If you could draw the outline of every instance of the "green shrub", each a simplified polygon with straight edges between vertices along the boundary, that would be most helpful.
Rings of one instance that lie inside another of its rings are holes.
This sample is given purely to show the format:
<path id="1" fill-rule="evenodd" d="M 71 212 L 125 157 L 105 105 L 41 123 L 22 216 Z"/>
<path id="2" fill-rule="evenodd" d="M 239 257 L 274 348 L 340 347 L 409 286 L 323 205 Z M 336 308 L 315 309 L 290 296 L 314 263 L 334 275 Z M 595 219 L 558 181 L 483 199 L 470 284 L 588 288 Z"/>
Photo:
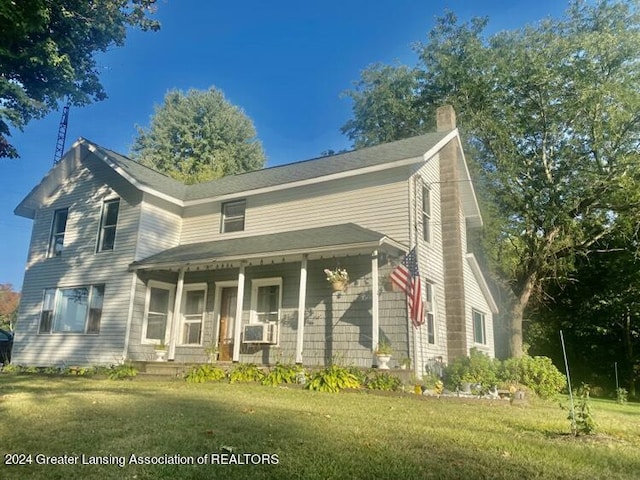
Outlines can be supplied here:
<path id="1" fill-rule="evenodd" d="M 202 383 L 212 381 L 220 381 L 226 377 L 226 372 L 222 368 L 212 365 L 200 365 L 192 367 L 185 375 L 185 378 L 188 383 Z"/>
<path id="2" fill-rule="evenodd" d="M 298 382 L 298 377 L 305 374 L 303 367 L 299 365 L 284 364 L 277 362 L 270 370 L 268 374 L 263 378 L 261 382 L 263 385 L 276 386 L 282 384 L 294 384 Z"/>
<path id="3" fill-rule="evenodd" d="M 553 364 L 550 358 L 539 356 L 531 357 L 526 355 L 520 358 L 509 359 L 503 362 L 500 376 L 502 381 L 512 383 L 519 383 L 530 389 L 542 398 L 546 399 L 551 398 L 560 392 L 566 386 L 566 378 Z"/>
<path id="4" fill-rule="evenodd" d="M 21 366 L 14 364 L 6 364 L 1 367 L 0 370 L 1 371 L 5 373 L 17 373 L 21 372 L 22 368 Z"/>
<path id="5" fill-rule="evenodd" d="M 131 364 L 125 363 L 124 364 L 114 365 L 109 369 L 108 378 L 112 380 L 119 380 L 136 377 L 138 371 Z"/>
<path id="6" fill-rule="evenodd" d="M 616 391 L 616 399 L 617 403 L 622 404 L 626 404 L 628 399 L 628 391 L 624 388 L 617 388 Z"/>
<path id="7" fill-rule="evenodd" d="M 262 380 L 265 376 L 264 372 L 258 367 L 252 363 L 240 363 L 235 365 L 229 373 L 229 377 L 230 383 L 241 382 L 258 382 Z"/>
<path id="8" fill-rule="evenodd" d="M 346 370 L 353 375 L 357 380 L 360 385 L 365 385 L 366 381 L 371 369 L 368 371 L 362 368 L 352 365 L 346 367 Z"/>
<path id="9" fill-rule="evenodd" d="M 487 355 L 472 347 L 469 357 L 458 357 L 449 365 L 445 369 L 444 374 L 446 383 L 453 389 L 458 388 L 464 383 L 479 384 L 481 391 L 486 391 L 493 386 L 497 384 L 500 365 L 499 361 L 491 358 Z"/>
<path id="10" fill-rule="evenodd" d="M 315 373 L 306 385 L 306 388 L 311 390 L 336 393 L 345 388 L 360 388 L 361 384 L 355 375 L 346 368 L 335 365 L 331 365 Z"/>
<path id="11" fill-rule="evenodd" d="M 385 373 L 374 373 L 366 379 L 366 387 L 370 389 L 386 391 L 395 391 L 399 388 L 402 383 L 399 378 L 388 373 L 384 372 Z"/>

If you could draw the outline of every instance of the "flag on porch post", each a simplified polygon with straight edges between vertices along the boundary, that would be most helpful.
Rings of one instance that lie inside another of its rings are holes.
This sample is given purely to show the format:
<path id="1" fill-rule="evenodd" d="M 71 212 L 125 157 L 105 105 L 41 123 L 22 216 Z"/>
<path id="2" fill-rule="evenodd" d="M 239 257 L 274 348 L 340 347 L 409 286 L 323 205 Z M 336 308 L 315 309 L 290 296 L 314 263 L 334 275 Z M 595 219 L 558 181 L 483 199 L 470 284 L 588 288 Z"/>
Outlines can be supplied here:
<path id="1" fill-rule="evenodd" d="M 421 280 L 419 272 L 416 249 L 415 246 L 405 257 L 399 265 L 393 270 L 390 276 L 392 282 L 406 293 L 410 316 L 415 329 L 424 323 L 424 315 L 421 288 Z"/>

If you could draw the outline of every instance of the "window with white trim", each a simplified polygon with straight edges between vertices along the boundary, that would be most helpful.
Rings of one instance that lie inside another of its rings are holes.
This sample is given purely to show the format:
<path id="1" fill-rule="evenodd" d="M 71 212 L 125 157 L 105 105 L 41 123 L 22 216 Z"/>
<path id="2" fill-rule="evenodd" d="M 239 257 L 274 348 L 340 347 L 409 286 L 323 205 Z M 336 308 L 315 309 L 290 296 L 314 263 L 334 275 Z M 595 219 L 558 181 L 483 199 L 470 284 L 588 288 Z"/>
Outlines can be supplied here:
<path id="1" fill-rule="evenodd" d="M 264 279 L 256 279 L 252 280 L 251 315 L 251 323 L 259 323 L 278 322 L 280 317 L 280 312 L 282 301 L 282 278 L 266 278 Z"/>
<path id="2" fill-rule="evenodd" d="M 39 328 L 39 333 L 43 334 L 52 333 L 65 333 L 98 334 L 100 330 L 100 322 L 102 313 L 104 294 L 104 285 L 95 285 L 91 286 L 81 286 L 69 288 L 53 288 L 45 289 Z"/>
<path id="3" fill-rule="evenodd" d="M 479 311 L 474 309 L 472 312 L 473 324 L 474 342 L 477 344 L 481 344 L 485 345 L 487 343 L 486 336 L 486 331 L 485 314 Z"/>
<path id="4" fill-rule="evenodd" d="M 48 251 L 48 256 L 53 257 L 61 255 L 63 248 L 65 234 L 68 215 L 68 208 L 55 210 L 53 219 L 51 232 Z"/>
<path id="5" fill-rule="evenodd" d="M 433 284 L 425 281 L 424 286 L 426 300 L 424 308 L 425 308 L 425 321 L 427 329 L 427 340 L 429 344 L 436 344 L 435 319 L 433 309 Z"/>
<path id="6" fill-rule="evenodd" d="M 144 320 L 143 325 L 143 343 L 166 343 L 169 337 L 169 332 L 170 324 L 169 320 L 171 316 L 174 296 L 174 285 L 166 283 L 153 281 L 149 281 L 146 295 Z"/>
<path id="7" fill-rule="evenodd" d="M 221 233 L 227 233 L 240 231 L 244 231 L 245 223 L 246 200 L 241 200 L 237 201 L 222 203 L 222 212 Z"/>
<path id="8" fill-rule="evenodd" d="M 119 209 L 120 200 L 117 199 L 105 201 L 103 204 L 100 225 L 97 249 L 98 252 L 113 250 L 115 243 L 116 231 Z"/>
<path id="9" fill-rule="evenodd" d="M 431 238 L 431 228 L 430 224 L 431 220 L 431 191 L 429 187 L 423 184 L 422 191 L 422 215 L 423 237 L 423 241 L 429 242 Z"/>
<path id="10" fill-rule="evenodd" d="M 201 345 L 202 339 L 202 328 L 205 314 L 206 296 L 206 284 L 185 284 L 183 289 L 182 306 L 182 332 L 180 342 L 183 345 Z"/>

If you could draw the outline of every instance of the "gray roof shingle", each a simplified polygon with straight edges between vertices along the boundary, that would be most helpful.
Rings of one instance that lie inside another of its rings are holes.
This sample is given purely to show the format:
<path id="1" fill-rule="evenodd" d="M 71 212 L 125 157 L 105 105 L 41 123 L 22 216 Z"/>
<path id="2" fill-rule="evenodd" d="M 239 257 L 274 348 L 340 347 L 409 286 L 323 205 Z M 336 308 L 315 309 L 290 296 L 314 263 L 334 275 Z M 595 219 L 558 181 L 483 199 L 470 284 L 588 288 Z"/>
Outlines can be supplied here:
<path id="1" fill-rule="evenodd" d="M 186 185 L 124 156 L 90 142 L 96 150 L 102 153 L 106 159 L 122 169 L 141 184 L 177 199 L 184 201 L 204 199 L 211 197 L 247 192 L 258 189 L 311 179 L 353 170 L 375 166 L 399 160 L 419 157 L 432 148 L 451 131 L 430 133 L 402 140 L 334 155 L 307 160 L 224 177 L 208 182 L 191 185 Z"/>
<path id="2" fill-rule="evenodd" d="M 337 250 L 358 245 L 374 245 L 379 244 L 388 238 L 384 234 L 364 228 L 353 223 L 343 224 L 238 238 L 196 243 L 177 246 L 131 264 L 131 269 L 157 268 L 164 265 L 199 264 L 208 263 L 220 260 L 226 261 L 236 259 L 265 256 L 271 254 L 279 255 L 285 252 L 303 252 L 316 249 Z M 389 239 L 390 243 L 397 245 L 393 240 Z"/>

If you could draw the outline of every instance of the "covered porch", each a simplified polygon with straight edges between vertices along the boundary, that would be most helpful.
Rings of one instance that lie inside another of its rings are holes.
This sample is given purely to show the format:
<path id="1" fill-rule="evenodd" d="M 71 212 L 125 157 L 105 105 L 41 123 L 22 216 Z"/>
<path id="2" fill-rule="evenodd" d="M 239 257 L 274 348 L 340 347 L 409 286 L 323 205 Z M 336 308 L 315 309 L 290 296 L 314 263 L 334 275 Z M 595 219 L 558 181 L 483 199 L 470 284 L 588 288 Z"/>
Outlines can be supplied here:
<path id="1" fill-rule="evenodd" d="M 198 363 L 208 361 L 211 353 L 219 361 L 246 362 L 271 365 L 277 361 L 315 366 L 338 362 L 364 367 L 375 365 L 373 351 L 382 339 L 392 344 L 396 360 L 410 356 L 410 335 L 404 294 L 385 288 L 388 273 L 406 251 L 406 247 L 381 233 L 351 223 L 332 226 L 182 245 L 133 263 L 130 267 L 137 278 L 127 337 L 127 349 L 129 360 L 148 361 L 159 344 L 166 344 L 166 359 L 170 361 Z M 325 268 L 348 270 L 349 281 L 344 290 L 333 291 L 324 273 Z"/>

